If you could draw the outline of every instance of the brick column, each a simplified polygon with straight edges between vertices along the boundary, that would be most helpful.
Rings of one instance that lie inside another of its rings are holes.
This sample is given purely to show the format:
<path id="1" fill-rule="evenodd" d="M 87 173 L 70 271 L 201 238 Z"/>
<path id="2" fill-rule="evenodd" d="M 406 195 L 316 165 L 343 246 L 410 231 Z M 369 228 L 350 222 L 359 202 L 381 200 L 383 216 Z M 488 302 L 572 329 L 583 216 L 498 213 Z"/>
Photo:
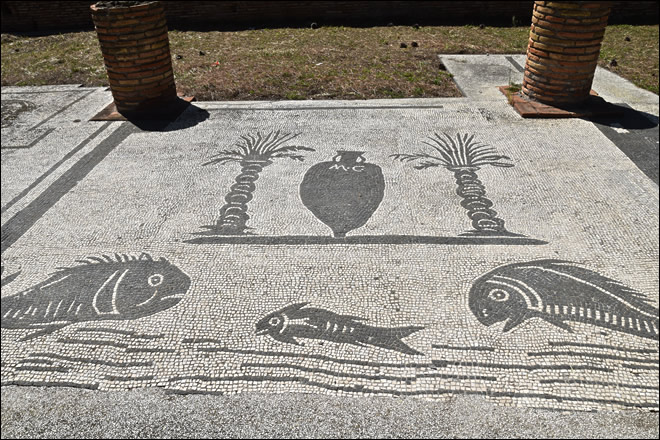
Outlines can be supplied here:
<path id="1" fill-rule="evenodd" d="M 552 105 L 577 105 L 586 101 L 589 95 L 610 10 L 611 2 L 589 2 L 583 1 L 567 2 L 535 1 L 522 90 L 522 94 L 530 100 Z"/>
<path id="2" fill-rule="evenodd" d="M 112 2 L 99 2 L 90 8 L 98 36 L 109 80 L 111 90 L 118 112 L 127 117 L 144 118 L 167 115 L 170 109 L 176 105 L 177 97 L 173 74 L 165 14 L 161 2 L 128 2 L 116 1 Z"/>

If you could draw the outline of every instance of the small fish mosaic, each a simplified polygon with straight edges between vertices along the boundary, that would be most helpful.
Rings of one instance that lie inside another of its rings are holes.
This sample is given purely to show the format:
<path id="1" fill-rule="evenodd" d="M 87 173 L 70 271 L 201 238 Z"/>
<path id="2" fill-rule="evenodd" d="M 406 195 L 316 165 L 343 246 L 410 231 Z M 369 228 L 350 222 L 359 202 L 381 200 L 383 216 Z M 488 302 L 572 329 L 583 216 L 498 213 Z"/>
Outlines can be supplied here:
<path id="1" fill-rule="evenodd" d="M 345 343 L 363 347 L 369 345 L 412 355 L 424 355 L 405 344 L 401 339 L 425 328 L 417 326 L 390 328 L 372 326 L 362 323 L 365 319 L 360 317 L 348 315 L 341 315 L 321 308 L 305 307 L 309 303 L 297 303 L 272 313 L 261 319 L 256 325 L 256 331 L 258 335 L 268 335 L 277 341 L 297 345 L 303 345 L 297 338 L 322 339 L 337 343 Z"/>
<path id="2" fill-rule="evenodd" d="M 489 326 L 506 320 L 503 331 L 508 332 L 530 318 L 540 318 L 565 330 L 573 331 L 566 321 L 582 322 L 646 338 L 658 340 L 658 310 L 649 303 L 645 295 L 619 282 L 567 261 L 547 259 L 523 263 L 510 264 L 496 269 L 476 280 L 469 294 L 469 306 L 472 312 L 482 324 Z"/>
<path id="3" fill-rule="evenodd" d="M 154 259 L 144 252 L 139 257 L 119 254 L 88 257 L 77 266 L 60 268 L 45 280 L 24 291 L 1 298 L 1 327 L 9 329 L 36 329 L 22 340 L 47 334 L 77 322 L 108 320 L 128 320 L 148 316 L 168 309 L 178 304 L 190 287 L 190 278 L 178 268 L 164 258 Z"/>

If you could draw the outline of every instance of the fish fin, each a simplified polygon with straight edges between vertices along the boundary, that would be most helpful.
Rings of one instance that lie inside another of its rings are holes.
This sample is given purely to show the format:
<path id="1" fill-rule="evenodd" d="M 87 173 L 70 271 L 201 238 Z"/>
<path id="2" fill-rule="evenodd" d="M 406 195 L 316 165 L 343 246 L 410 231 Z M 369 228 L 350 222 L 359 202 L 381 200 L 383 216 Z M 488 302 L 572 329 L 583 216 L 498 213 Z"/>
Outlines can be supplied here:
<path id="1" fill-rule="evenodd" d="M 274 339 L 280 342 L 301 346 L 304 345 L 294 338 L 294 337 L 282 335 L 283 334 L 275 333 L 276 334 L 269 333 L 270 336 Z"/>
<path id="2" fill-rule="evenodd" d="M 399 339 L 394 339 L 382 341 L 382 340 L 372 342 L 374 346 L 396 351 L 406 354 L 415 355 L 424 355 L 424 354 L 412 348 L 405 343 Z"/>
<path id="3" fill-rule="evenodd" d="M 528 318 L 531 316 L 526 312 L 524 312 L 510 317 L 506 322 L 504 327 L 503 328 L 503 332 L 505 333 L 511 331 L 511 330 L 519 325 Z"/>
<path id="4" fill-rule="evenodd" d="M 302 308 L 309 304 L 309 302 L 302 302 L 304 303 L 299 303 L 293 304 L 282 309 L 277 313 L 281 313 L 286 314 L 291 318 L 295 318 L 295 313 L 299 311 Z"/>
<path id="5" fill-rule="evenodd" d="M 50 334 L 71 324 L 71 322 L 66 322 L 64 323 L 49 325 L 35 332 L 29 334 L 20 339 L 21 342 L 26 341 L 45 335 Z"/>
<path id="6" fill-rule="evenodd" d="M 573 329 L 565 322 L 559 319 L 555 319 L 554 317 L 547 316 L 540 314 L 536 315 L 541 318 L 547 322 L 556 326 L 570 333 L 573 333 Z"/>
<path id="7" fill-rule="evenodd" d="M 345 324 L 350 323 L 355 323 L 359 325 L 359 321 L 367 321 L 369 319 L 353 315 L 338 314 L 328 310 L 317 308 L 309 308 L 308 311 L 313 311 L 314 315 L 320 319 L 326 321 L 333 321 L 341 322 Z"/>
<path id="8" fill-rule="evenodd" d="M 402 338 L 404 338 L 418 331 L 425 329 L 425 327 L 417 326 L 411 326 L 409 327 L 402 327 L 393 329 L 396 333 L 397 337 Z"/>
<path id="9" fill-rule="evenodd" d="M 556 271 L 562 274 L 566 277 L 571 277 L 575 280 L 592 286 L 610 295 L 611 299 L 621 306 L 626 307 L 625 303 L 644 312 L 657 315 L 659 311 L 649 301 L 648 297 L 642 293 L 616 280 L 609 278 L 589 269 L 579 266 L 575 263 L 569 261 L 548 259 L 546 260 L 539 260 L 519 265 L 522 269 L 526 266 L 539 266 Z M 603 300 L 608 300 L 607 296 L 603 296 Z"/>
<path id="10" fill-rule="evenodd" d="M 154 261 L 151 255 L 145 252 L 142 252 L 139 257 L 138 260 Z"/>
<path id="11" fill-rule="evenodd" d="M 344 319 L 346 319 L 354 321 L 367 321 L 370 319 L 352 315 L 339 315 L 339 318 Z"/>
<path id="12" fill-rule="evenodd" d="M 13 281 L 20 275 L 21 271 L 19 269 L 19 271 L 13 274 L 9 275 L 1 280 L 1 286 L 4 286 L 12 282 Z"/>
<path id="13" fill-rule="evenodd" d="M 350 342 L 340 342 L 340 344 L 350 344 L 355 345 L 361 347 L 369 347 L 370 345 L 361 341 L 357 340 L 355 340 Z"/>
<path id="14" fill-rule="evenodd" d="M 392 349 L 394 349 L 398 351 L 406 354 L 415 355 L 424 355 L 424 353 L 422 353 L 414 349 L 403 342 L 399 340 L 394 343 Z"/>

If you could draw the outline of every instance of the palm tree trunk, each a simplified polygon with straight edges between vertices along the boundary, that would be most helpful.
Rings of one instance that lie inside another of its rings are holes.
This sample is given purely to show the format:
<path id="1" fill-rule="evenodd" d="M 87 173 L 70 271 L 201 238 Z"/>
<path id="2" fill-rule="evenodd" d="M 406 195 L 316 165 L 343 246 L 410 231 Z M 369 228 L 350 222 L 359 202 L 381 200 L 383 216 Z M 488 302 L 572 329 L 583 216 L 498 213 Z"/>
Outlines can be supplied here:
<path id="1" fill-rule="evenodd" d="M 468 215 L 475 230 L 474 233 L 488 235 L 509 234 L 504 227 L 504 220 L 497 217 L 497 212 L 490 208 L 494 205 L 489 199 L 485 197 L 486 193 L 484 186 L 477 176 L 476 171 L 480 169 L 477 167 L 453 167 L 449 169 L 454 172 L 455 179 L 458 186 L 456 193 L 462 197 L 461 205 L 468 211 Z"/>
<path id="2" fill-rule="evenodd" d="M 253 197 L 253 192 L 256 187 L 254 182 L 259 178 L 259 174 L 265 167 L 273 162 L 266 160 L 245 160 L 241 162 L 241 173 L 235 178 L 235 182 L 231 187 L 229 192 L 225 197 L 225 203 L 220 211 L 220 217 L 216 223 L 216 233 L 220 235 L 238 235 L 245 234 L 247 220 L 251 217 L 247 214 L 248 203 Z"/>

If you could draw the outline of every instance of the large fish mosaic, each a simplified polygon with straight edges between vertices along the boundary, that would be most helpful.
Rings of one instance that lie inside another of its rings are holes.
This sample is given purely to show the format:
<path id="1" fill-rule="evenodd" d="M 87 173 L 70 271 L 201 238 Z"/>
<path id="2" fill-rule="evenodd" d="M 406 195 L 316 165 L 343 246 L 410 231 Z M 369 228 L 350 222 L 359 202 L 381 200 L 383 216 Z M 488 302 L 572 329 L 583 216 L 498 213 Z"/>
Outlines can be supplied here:
<path id="1" fill-rule="evenodd" d="M 73 267 L 61 268 L 44 281 L 26 290 L 1 299 L 1 327 L 9 329 L 36 329 L 34 333 L 28 335 L 23 340 L 29 339 L 58 330 L 68 325 L 79 322 L 105 320 L 128 320 L 148 316 L 165 310 L 177 304 L 189 289 L 191 280 L 187 275 L 164 258 L 156 260 L 144 252 L 139 257 L 115 254 L 114 258 L 108 255 L 88 257 L 84 260 L 76 260 L 81 264 Z"/>
<path id="2" fill-rule="evenodd" d="M 617 281 L 603 276 L 593 271 L 566 261 L 547 259 L 499 267 L 476 280 L 469 294 L 469 307 L 480 322 L 487 326 L 506 320 L 503 331 L 508 332 L 529 318 L 537 317 L 568 331 L 572 331 L 566 321 L 582 322 L 646 338 L 658 340 L 658 309 L 652 306 L 643 294 L 628 287 Z"/>
<path id="3" fill-rule="evenodd" d="M 270 314 L 256 323 L 256 331 L 258 335 L 268 335 L 280 342 L 302 345 L 296 338 L 321 339 L 337 343 L 345 343 L 363 347 L 369 345 L 412 355 L 423 355 L 400 340 L 424 328 L 412 326 L 408 327 L 388 328 L 371 326 L 361 323 L 365 319 L 354 316 L 337 314 L 333 312 L 319 308 L 305 307 L 308 303 L 297 303 Z"/>

